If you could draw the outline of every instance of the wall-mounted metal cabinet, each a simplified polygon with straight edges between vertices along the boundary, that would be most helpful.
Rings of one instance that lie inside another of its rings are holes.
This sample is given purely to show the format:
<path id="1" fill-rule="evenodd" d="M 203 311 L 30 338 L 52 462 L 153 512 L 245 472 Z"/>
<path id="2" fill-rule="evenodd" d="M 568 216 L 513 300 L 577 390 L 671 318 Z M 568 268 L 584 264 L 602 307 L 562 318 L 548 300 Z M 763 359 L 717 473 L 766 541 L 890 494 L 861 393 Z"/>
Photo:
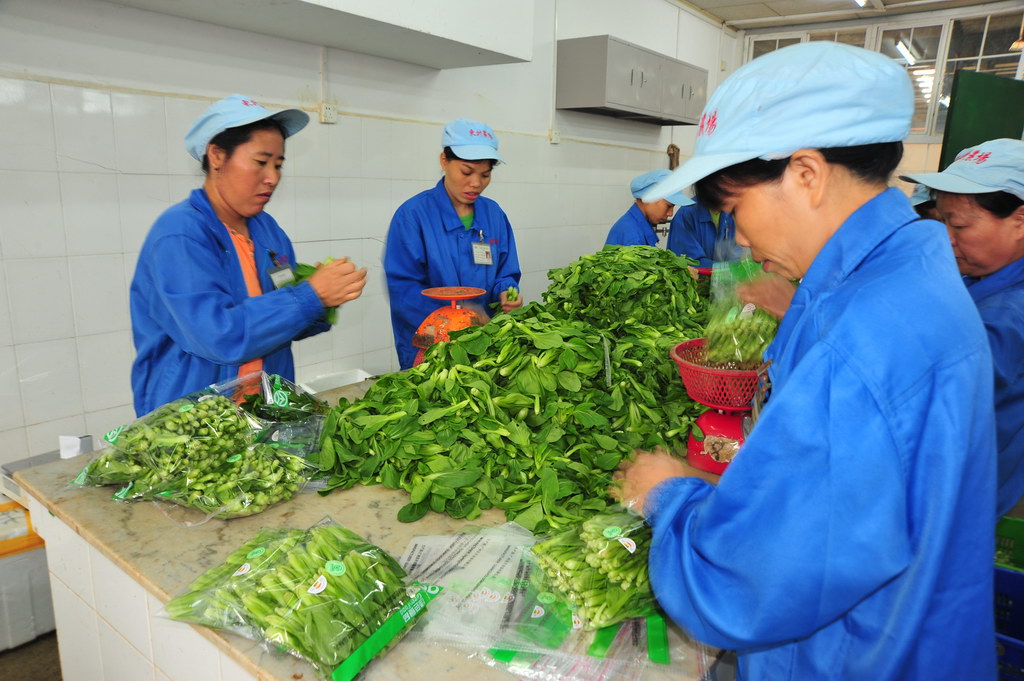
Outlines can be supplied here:
<path id="1" fill-rule="evenodd" d="M 664 125 L 697 124 L 706 100 L 707 90 L 707 70 L 697 67 L 608 35 L 560 40 L 557 45 L 556 109 L 580 111 Z"/>

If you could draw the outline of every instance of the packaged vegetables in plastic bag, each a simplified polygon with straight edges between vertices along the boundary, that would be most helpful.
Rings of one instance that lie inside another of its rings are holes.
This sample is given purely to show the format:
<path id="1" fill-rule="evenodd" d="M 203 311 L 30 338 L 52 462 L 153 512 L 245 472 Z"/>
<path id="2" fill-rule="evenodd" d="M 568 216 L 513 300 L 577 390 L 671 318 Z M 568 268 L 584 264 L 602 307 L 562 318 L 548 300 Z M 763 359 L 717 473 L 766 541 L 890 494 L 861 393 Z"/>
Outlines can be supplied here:
<path id="1" fill-rule="evenodd" d="M 761 362 L 764 351 L 775 335 L 778 327 L 778 321 L 765 310 L 741 301 L 736 294 L 737 285 L 747 283 L 763 275 L 760 265 L 750 259 L 715 263 L 712 273 L 711 292 L 711 305 L 706 329 L 707 343 L 707 363 L 712 364 L 721 364 L 739 368 L 755 366 Z"/>
<path id="2" fill-rule="evenodd" d="M 167 603 L 166 613 L 174 619 L 235 630 L 306 660 L 322 675 L 337 681 L 350 680 L 374 657 L 393 646 L 403 636 L 428 603 L 439 591 L 438 587 L 406 586 L 406 573 L 390 555 L 345 528 L 327 521 L 305 531 L 263 531 L 230 555 L 225 563 L 201 576 L 181 595 Z"/>
<path id="3" fill-rule="evenodd" d="M 243 382 L 239 397 L 240 405 L 244 411 L 263 421 L 263 427 L 258 434 L 259 440 L 279 449 L 304 456 L 319 450 L 320 435 L 325 418 L 330 410 L 329 405 L 280 375 L 261 373 L 255 379 Z"/>
<path id="4" fill-rule="evenodd" d="M 541 567 L 550 579 L 557 593 L 567 599 L 588 629 L 599 629 L 633 617 L 643 616 L 655 610 L 654 597 L 650 588 L 647 560 L 652 532 L 642 518 L 625 511 L 614 513 L 597 515 L 535 545 L 532 550 Z"/>
<path id="5" fill-rule="evenodd" d="M 95 485 L 124 484 L 114 497 L 121 500 L 160 499 L 198 509 L 213 517 L 228 518 L 258 513 L 274 503 L 290 498 L 298 491 L 315 468 L 302 458 L 264 445 L 253 444 L 262 425 L 219 392 L 214 387 L 165 404 L 128 425 L 110 431 L 104 438 L 110 446 L 75 477 L 75 484 Z"/>

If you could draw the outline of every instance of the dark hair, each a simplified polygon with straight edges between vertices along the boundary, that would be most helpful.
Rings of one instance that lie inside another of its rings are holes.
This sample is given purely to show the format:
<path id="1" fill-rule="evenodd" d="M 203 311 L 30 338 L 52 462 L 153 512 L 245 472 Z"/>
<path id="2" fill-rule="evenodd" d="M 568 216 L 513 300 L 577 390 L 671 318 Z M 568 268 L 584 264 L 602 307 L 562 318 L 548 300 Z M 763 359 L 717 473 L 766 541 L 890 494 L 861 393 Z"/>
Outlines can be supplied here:
<path id="1" fill-rule="evenodd" d="M 726 199 L 734 195 L 734 190 L 759 184 L 776 182 L 781 178 L 789 162 L 789 158 L 774 160 L 764 160 L 756 158 L 720 170 L 695 183 L 695 194 L 701 203 L 712 209 L 720 209 Z M 903 142 L 888 142 L 845 147 L 819 149 L 826 161 L 844 167 L 857 177 L 865 181 L 886 184 L 902 158 L 903 152 Z"/>
<path id="2" fill-rule="evenodd" d="M 479 162 L 477 161 L 463 159 L 455 154 L 452 150 L 450 146 L 445 146 L 443 152 L 448 162 L 456 160 L 465 161 L 470 163 Z M 489 161 L 491 169 L 493 169 L 497 162 L 495 159 L 479 159 Z"/>
<path id="3" fill-rule="evenodd" d="M 936 200 L 929 200 L 920 203 L 914 206 L 913 207 L 916 213 L 923 218 L 928 218 L 930 212 L 936 208 Z"/>
<path id="4" fill-rule="evenodd" d="M 278 120 L 271 118 L 265 118 L 258 121 L 245 125 L 226 129 L 212 138 L 209 143 L 217 146 L 225 151 L 229 159 L 237 147 L 248 142 L 252 138 L 252 133 L 258 130 L 273 129 L 281 133 L 282 138 L 288 137 L 285 128 Z M 202 161 L 202 169 L 204 173 L 209 173 L 209 157 L 204 153 Z"/>
<path id="5" fill-rule="evenodd" d="M 1008 217 L 1024 204 L 1024 200 L 1012 194 L 1002 191 L 977 194 L 970 195 L 978 205 L 978 206 L 999 218 L 1004 219 Z"/>

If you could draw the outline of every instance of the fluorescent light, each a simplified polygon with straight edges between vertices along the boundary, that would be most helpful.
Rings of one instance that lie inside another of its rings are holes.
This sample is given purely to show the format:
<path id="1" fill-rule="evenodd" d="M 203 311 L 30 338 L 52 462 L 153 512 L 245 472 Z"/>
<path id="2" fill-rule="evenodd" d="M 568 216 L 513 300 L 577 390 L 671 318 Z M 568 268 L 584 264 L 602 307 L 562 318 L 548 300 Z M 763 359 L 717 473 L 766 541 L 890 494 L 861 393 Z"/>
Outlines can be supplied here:
<path id="1" fill-rule="evenodd" d="M 867 4 L 867 0 L 854 0 L 854 1 L 859 7 L 863 7 Z"/>
<path id="2" fill-rule="evenodd" d="M 915 65 L 917 61 L 915 57 L 911 53 L 909 47 L 900 39 L 895 46 L 897 51 L 903 56 L 907 63 L 911 66 Z"/>

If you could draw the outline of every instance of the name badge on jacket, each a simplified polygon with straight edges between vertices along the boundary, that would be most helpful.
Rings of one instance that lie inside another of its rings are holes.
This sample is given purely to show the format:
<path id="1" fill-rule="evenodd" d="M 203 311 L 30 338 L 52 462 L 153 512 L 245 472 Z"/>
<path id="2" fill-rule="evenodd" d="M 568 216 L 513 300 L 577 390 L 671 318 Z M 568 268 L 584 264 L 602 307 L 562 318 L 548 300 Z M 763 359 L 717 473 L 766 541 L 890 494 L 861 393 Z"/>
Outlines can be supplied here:
<path id="1" fill-rule="evenodd" d="M 481 265 L 493 265 L 493 254 L 491 244 L 486 243 L 482 242 L 473 242 L 472 245 L 473 258 L 474 264 Z"/>

